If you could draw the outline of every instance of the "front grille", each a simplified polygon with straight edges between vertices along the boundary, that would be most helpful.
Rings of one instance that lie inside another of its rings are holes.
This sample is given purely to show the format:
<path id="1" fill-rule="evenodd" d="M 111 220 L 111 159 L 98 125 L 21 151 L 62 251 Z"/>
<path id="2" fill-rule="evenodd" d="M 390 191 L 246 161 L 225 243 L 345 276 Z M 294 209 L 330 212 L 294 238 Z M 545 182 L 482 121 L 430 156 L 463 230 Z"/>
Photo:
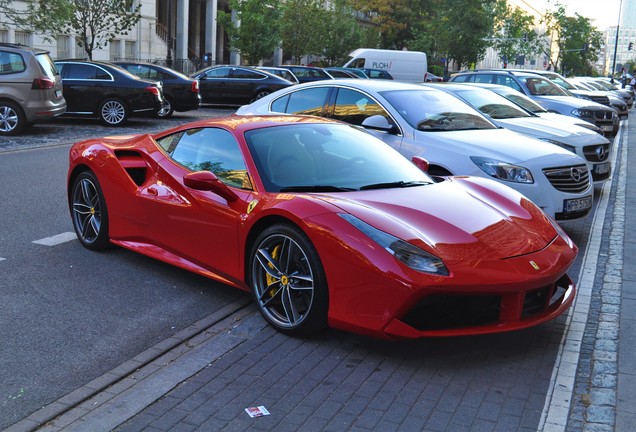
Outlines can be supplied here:
<path id="1" fill-rule="evenodd" d="M 543 171 L 550 183 L 559 191 L 570 193 L 580 193 L 584 191 L 589 187 L 590 181 L 590 176 L 589 171 L 586 165 L 577 165 L 569 167 L 549 168 L 543 170 Z"/>
<path id="2" fill-rule="evenodd" d="M 596 110 L 598 111 L 594 111 L 594 115 L 595 119 L 600 120 L 613 120 L 614 112 L 615 111 L 600 110 Z"/>
<path id="3" fill-rule="evenodd" d="M 592 145 L 583 147 L 583 152 L 586 160 L 590 162 L 603 162 L 609 158 L 609 144 Z"/>
<path id="4" fill-rule="evenodd" d="M 439 294 L 426 297 L 421 301 L 401 319 L 404 323 L 421 331 L 460 328 L 498 323 L 501 306 L 501 296 L 497 295 L 447 295 Z"/>

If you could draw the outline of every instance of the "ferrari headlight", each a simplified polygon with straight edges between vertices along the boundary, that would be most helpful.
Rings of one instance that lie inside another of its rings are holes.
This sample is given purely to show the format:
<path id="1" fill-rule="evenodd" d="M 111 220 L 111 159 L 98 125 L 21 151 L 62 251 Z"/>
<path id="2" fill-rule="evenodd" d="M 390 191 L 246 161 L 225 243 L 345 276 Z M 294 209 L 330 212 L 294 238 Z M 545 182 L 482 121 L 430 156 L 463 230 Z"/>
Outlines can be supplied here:
<path id="1" fill-rule="evenodd" d="M 496 160 L 487 158 L 471 156 L 471 160 L 483 171 L 490 176 L 500 180 L 530 184 L 534 182 L 532 175 L 527 168 Z"/>
<path id="2" fill-rule="evenodd" d="M 542 140 L 558 146 L 567 150 L 573 153 L 576 153 L 576 149 L 575 146 L 569 145 L 556 140 L 551 139 L 547 138 L 538 138 Z"/>
<path id="3" fill-rule="evenodd" d="M 354 216 L 349 214 L 340 214 L 340 216 L 389 252 L 397 259 L 409 267 L 417 271 L 445 276 L 449 276 L 449 271 L 441 259 L 409 243 L 383 231 L 379 230 Z"/>

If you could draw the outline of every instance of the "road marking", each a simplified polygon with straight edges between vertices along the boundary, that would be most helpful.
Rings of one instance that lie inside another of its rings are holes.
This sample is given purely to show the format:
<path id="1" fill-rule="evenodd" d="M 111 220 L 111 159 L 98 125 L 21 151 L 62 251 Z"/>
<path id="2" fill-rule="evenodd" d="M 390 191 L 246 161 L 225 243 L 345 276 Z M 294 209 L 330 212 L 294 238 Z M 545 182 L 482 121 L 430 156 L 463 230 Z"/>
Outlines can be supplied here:
<path id="1" fill-rule="evenodd" d="M 565 326 L 566 330 L 561 341 L 546 398 L 538 430 L 545 432 L 564 432 L 567 426 L 570 408 L 574 394 L 574 388 L 581 347 L 589 313 L 593 287 L 597 269 L 598 259 L 601 243 L 603 239 L 603 231 L 612 185 L 615 180 L 611 179 L 604 183 L 600 200 L 590 230 L 590 235 L 584 257 L 582 261 L 578 281 L 578 290 L 574 305 L 569 311 Z M 624 181 L 626 160 L 627 120 L 622 123 L 619 137 L 622 145 L 621 170 L 619 170 L 619 183 Z M 618 151 L 613 151 L 612 166 L 614 170 L 618 169 L 617 165 Z"/>
<path id="2" fill-rule="evenodd" d="M 6 260 L 6 258 L 0 257 L 0 261 Z"/>
<path id="3" fill-rule="evenodd" d="M 32 243 L 48 246 L 53 246 L 57 245 L 77 239 L 75 232 L 66 232 L 50 237 L 49 237 L 38 240 L 33 241 Z"/>

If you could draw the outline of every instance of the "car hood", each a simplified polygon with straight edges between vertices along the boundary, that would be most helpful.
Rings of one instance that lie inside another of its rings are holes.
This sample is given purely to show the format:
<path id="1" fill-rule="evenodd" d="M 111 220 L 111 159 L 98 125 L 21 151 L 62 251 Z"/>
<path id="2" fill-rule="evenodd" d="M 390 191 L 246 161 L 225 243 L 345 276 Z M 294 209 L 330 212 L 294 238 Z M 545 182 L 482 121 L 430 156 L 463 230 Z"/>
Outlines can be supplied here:
<path id="1" fill-rule="evenodd" d="M 479 257 L 483 259 L 500 259 L 527 254 L 541 250 L 556 237 L 557 233 L 545 214 L 526 198 L 509 188 L 487 179 L 464 177 L 455 177 L 440 183 L 400 189 L 387 189 L 338 194 L 330 194 L 328 198 L 321 198 L 344 211 L 383 231 L 421 247 L 432 249 L 432 253 L 444 259 L 462 259 Z"/>
<path id="2" fill-rule="evenodd" d="M 533 160 L 539 161 L 543 160 L 543 163 L 563 165 L 586 163 L 582 159 L 570 152 L 556 145 L 520 134 L 506 129 L 489 129 L 440 132 L 426 132 L 416 131 L 416 141 L 426 147 L 440 151 L 471 156 L 487 157 L 505 161 L 509 163 L 520 163 Z"/>
<path id="3" fill-rule="evenodd" d="M 533 99 L 543 105 L 543 103 L 551 104 L 556 103 L 561 105 L 570 107 L 571 109 L 580 108 L 611 110 L 613 109 L 606 106 L 589 100 L 583 99 L 578 98 L 573 96 L 533 96 Z"/>
<path id="4" fill-rule="evenodd" d="M 559 123 L 539 117 L 526 117 L 524 118 L 498 119 L 494 120 L 496 124 L 510 130 L 537 138 L 554 140 L 577 147 L 598 144 L 605 144 L 610 142 L 608 140 L 597 133 L 585 128 L 569 123 Z"/>
<path id="5" fill-rule="evenodd" d="M 594 132 L 598 134 L 600 130 L 598 127 L 593 124 L 579 118 L 552 112 L 541 112 L 536 114 L 542 118 L 563 124 L 566 123 L 583 127 Z"/>

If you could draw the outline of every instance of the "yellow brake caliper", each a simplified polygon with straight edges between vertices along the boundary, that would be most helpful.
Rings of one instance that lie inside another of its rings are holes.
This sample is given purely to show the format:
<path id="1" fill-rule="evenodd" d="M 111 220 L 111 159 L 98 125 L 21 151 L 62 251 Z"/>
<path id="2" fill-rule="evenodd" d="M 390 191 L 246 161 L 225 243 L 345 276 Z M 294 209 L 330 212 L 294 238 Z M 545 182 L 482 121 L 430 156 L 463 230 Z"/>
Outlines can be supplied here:
<path id="1" fill-rule="evenodd" d="M 269 293 L 270 297 L 274 297 L 275 294 L 277 290 L 277 286 L 271 285 L 275 283 L 277 279 L 274 277 L 268 274 L 266 274 L 266 280 L 267 286 L 272 286 L 272 287 L 269 291 Z M 272 251 L 271 255 L 273 259 L 277 259 L 280 254 L 281 245 L 276 245 Z M 274 270 L 274 266 L 270 263 L 268 263 L 269 268 L 273 270 Z"/>

